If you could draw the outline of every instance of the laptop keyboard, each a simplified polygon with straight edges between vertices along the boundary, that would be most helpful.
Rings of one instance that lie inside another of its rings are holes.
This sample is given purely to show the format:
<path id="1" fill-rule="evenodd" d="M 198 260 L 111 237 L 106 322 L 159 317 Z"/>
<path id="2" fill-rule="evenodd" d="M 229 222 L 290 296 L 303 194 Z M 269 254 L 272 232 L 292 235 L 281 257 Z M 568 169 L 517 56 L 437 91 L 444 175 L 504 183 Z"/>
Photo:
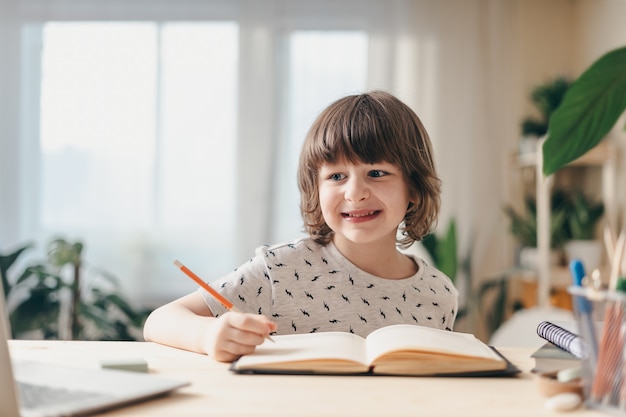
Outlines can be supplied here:
<path id="1" fill-rule="evenodd" d="M 38 408 L 44 406 L 71 402 L 88 400 L 106 396 L 102 394 L 77 390 L 72 390 L 42 385 L 37 385 L 18 381 L 17 383 L 20 396 L 21 406 L 26 409 Z"/>

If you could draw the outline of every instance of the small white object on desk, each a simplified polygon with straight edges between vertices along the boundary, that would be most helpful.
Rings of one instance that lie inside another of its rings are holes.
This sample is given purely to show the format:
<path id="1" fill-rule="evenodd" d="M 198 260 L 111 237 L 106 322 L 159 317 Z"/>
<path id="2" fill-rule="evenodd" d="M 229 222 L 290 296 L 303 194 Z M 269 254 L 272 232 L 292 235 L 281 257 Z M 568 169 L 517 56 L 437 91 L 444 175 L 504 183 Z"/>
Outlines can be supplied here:
<path id="1" fill-rule="evenodd" d="M 582 367 L 577 367 L 575 368 L 569 368 L 561 370 L 557 372 L 557 381 L 563 383 L 569 382 L 578 379 L 582 377 Z"/>
<path id="2" fill-rule="evenodd" d="M 545 407 L 550 410 L 555 411 L 571 411 L 578 408 L 582 403 L 582 399 L 578 394 L 567 392 L 559 394 L 550 397 L 545 403 Z"/>

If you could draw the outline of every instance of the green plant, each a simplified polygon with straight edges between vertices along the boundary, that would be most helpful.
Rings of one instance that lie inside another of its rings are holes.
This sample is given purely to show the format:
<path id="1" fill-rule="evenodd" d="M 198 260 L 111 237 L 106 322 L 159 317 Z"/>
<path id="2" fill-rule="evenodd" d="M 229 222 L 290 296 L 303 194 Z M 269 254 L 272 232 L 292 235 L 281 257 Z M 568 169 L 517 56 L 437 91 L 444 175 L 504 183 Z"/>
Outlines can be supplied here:
<path id="1" fill-rule="evenodd" d="M 568 209 L 567 224 L 568 239 L 585 240 L 591 240 L 595 238 L 596 226 L 604 214 L 605 208 L 604 203 L 596 201 L 588 197 L 580 190 L 576 190 L 573 195 Z"/>
<path id="2" fill-rule="evenodd" d="M 457 251 L 457 245 L 456 222 L 452 219 L 444 236 L 440 237 L 433 233 L 428 235 L 422 240 L 422 244 L 431 257 L 435 266 L 445 274 L 455 283 L 458 268 Z"/>
<path id="3" fill-rule="evenodd" d="M 547 131 L 548 127 L 547 122 L 529 117 L 523 120 L 520 125 L 522 137 L 534 137 L 539 138 L 545 135 Z"/>
<path id="4" fill-rule="evenodd" d="M 534 88 L 531 93 L 531 100 L 539 111 L 540 117 L 529 116 L 523 119 L 521 125 L 521 130 L 522 136 L 535 136 L 540 137 L 545 135 L 548 130 L 549 121 L 552 115 L 562 102 L 563 98 L 571 83 L 566 77 L 561 76 L 544 84 L 542 84 Z"/>
<path id="5" fill-rule="evenodd" d="M 520 214 L 511 206 L 504 207 L 504 211 L 510 220 L 510 230 L 513 235 L 523 247 L 537 247 L 537 209 L 535 197 L 529 196 L 525 197 L 525 213 Z M 567 240 L 567 235 L 565 229 L 568 213 L 568 203 L 565 194 L 559 191 L 557 191 L 552 194 L 550 217 L 550 238 L 551 248 L 561 248 Z"/>
<path id="6" fill-rule="evenodd" d="M 86 268 L 82 260 L 83 246 L 81 242 L 71 243 L 61 238 L 53 240 L 47 245 L 47 261 L 27 265 L 13 280 L 9 278 L 9 270 L 26 250 L 33 248 L 33 244 L 28 244 L 7 255 L 0 255 L 0 270 L 5 297 L 14 305 L 10 313 L 12 336 L 18 338 L 33 331 L 40 332 L 43 338 L 52 339 L 67 337 L 74 339 L 101 340 L 139 340 L 142 326 L 148 312 L 131 307 L 119 290 L 117 280 L 108 272 L 95 268 Z"/>
<path id="7" fill-rule="evenodd" d="M 543 172 L 546 176 L 555 172 L 565 165 L 575 160 L 597 145 L 615 125 L 618 119 L 624 112 L 626 108 L 626 47 L 621 47 L 607 53 L 598 59 L 575 80 L 565 95 L 561 104 L 550 119 L 547 138 L 543 145 Z"/>
<path id="8" fill-rule="evenodd" d="M 505 319 L 507 312 L 508 280 L 506 276 L 501 276 L 481 282 L 477 289 L 472 286 L 471 252 L 459 259 L 458 252 L 457 231 L 456 222 L 452 219 L 443 235 L 429 234 L 422 240 L 422 244 L 432 259 L 435 266 L 443 272 L 458 286 L 458 272 L 464 273 L 467 280 L 464 286 L 466 303 L 457 313 L 457 319 L 468 318 L 470 326 L 474 326 L 472 332 L 477 329 L 478 320 L 483 321 L 482 326 L 487 332 L 487 337 L 491 335 Z"/>
<path id="9" fill-rule="evenodd" d="M 471 254 L 469 254 L 463 259 L 459 259 L 458 251 L 457 232 L 456 221 L 452 219 L 442 237 L 434 233 L 428 235 L 423 238 L 421 242 L 423 247 L 427 251 L 435 266 L 449 277 L 453 283 L 458 286 L 458 272 L 460 271 L 464 274 L 466 281 L 463 286 L 466 292 L 464 299 L 468 301 L 469 305 L 461 307 L 457 313 L 457 320 L 469 314 L 472 307 L 471 302 L 473 301 L 471 279 Z"/>

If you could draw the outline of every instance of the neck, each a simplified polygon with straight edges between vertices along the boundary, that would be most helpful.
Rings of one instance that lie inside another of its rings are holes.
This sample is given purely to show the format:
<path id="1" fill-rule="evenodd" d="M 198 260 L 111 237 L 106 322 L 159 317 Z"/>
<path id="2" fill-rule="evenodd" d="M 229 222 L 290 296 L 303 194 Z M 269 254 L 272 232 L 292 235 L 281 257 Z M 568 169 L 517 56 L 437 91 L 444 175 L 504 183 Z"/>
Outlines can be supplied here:
<path id="1" fill-rule="evenodd" d="M 361 244 L 356 244 L 352 242 L 335 237 L 333 242 L 338 250 L 352 263 L 364 271 L 381 278 L 390 279 L 400 279 L 407 278 L 413 275 L 417 272 L 417 266 L 412 259 L 397 250 L 394 237 L 393 242 L 381 242 Z"/>

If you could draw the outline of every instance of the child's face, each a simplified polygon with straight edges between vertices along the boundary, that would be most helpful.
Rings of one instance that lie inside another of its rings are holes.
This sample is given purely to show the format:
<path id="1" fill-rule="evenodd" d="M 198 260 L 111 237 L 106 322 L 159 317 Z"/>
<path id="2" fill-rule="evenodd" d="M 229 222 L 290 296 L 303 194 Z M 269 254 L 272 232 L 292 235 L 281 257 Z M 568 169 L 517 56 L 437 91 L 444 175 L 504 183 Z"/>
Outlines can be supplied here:
<path id="1" fill-rule="evenodd" d="M 326 163 L 321 166 L 319 173 L 319 194 L 321 210 L 326 223 L 335 233 L 335 239 L 346 240 L 353 243 L 366 243 L 391 242 L 395 245 L 397 229 L 404 217 L 410 200 L 408 187 L 401 170 L 395 165 L 385 162 L 370 164 L 361 163 L 353 164 L 344 160 L 333 164 Z"/>

